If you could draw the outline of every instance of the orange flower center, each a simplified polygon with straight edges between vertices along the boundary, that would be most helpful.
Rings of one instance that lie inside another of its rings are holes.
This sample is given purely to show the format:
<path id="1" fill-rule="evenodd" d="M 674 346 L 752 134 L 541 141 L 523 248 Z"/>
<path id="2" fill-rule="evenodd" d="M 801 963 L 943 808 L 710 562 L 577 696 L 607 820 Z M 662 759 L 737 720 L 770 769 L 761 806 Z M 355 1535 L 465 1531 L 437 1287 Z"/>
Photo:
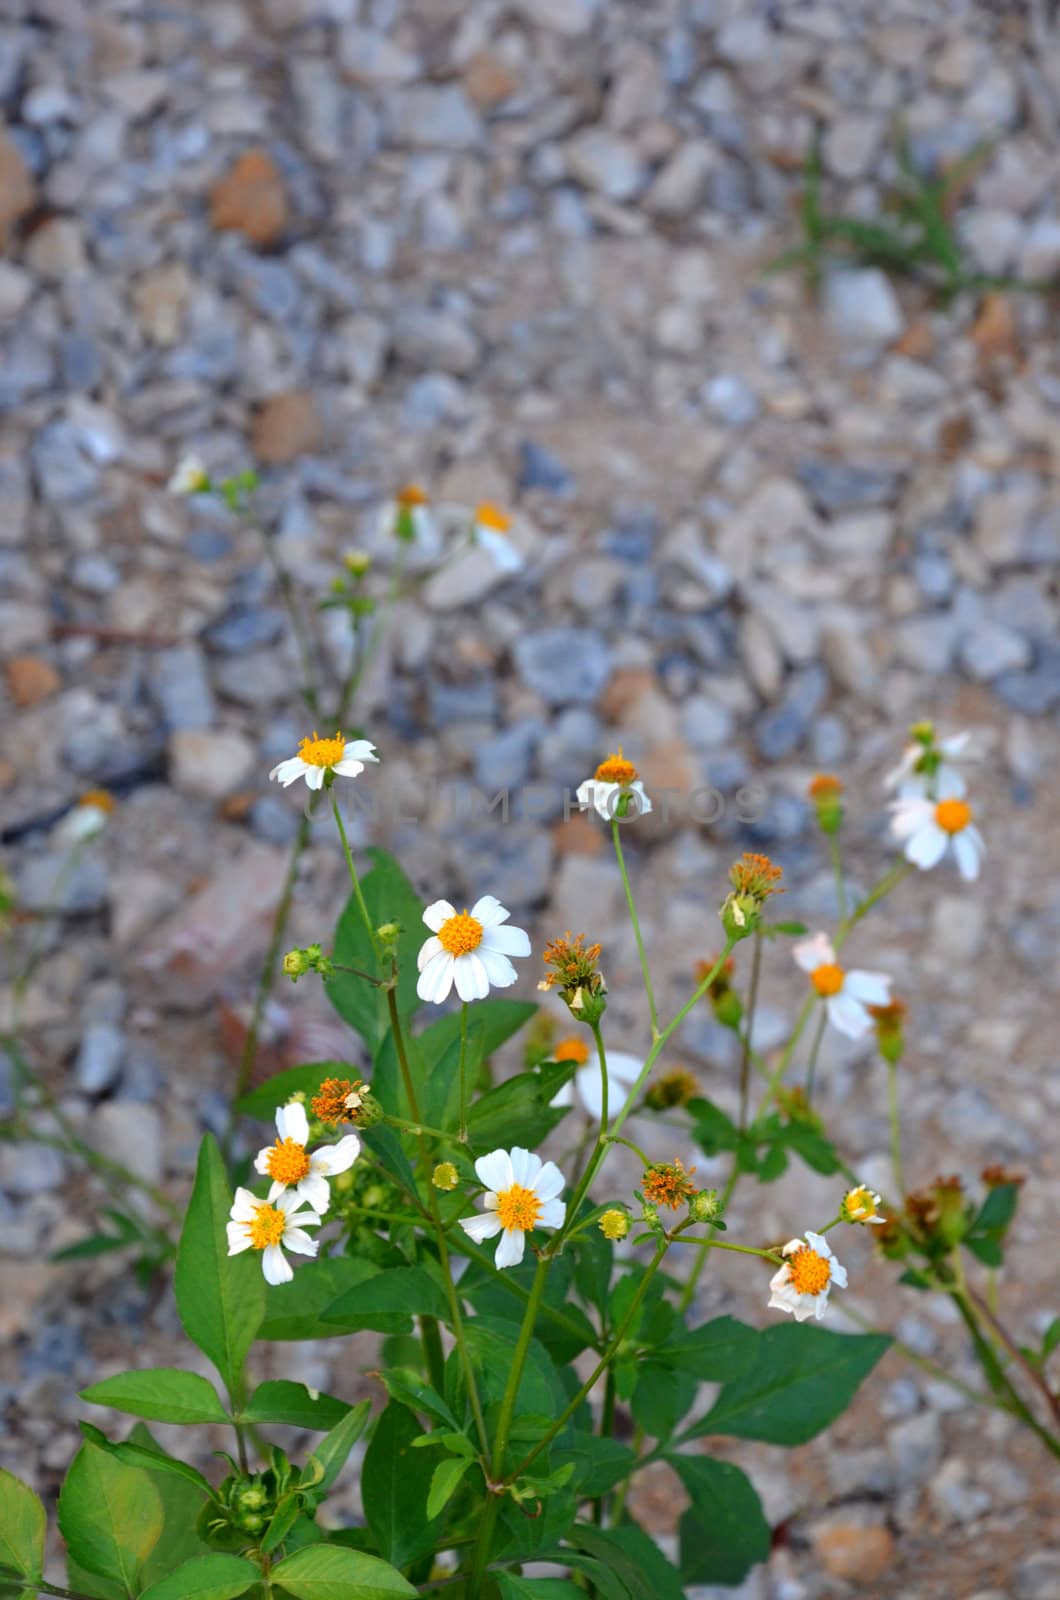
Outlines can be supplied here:
<path id="1" fill-rule="evenodd" d="M 428 499 L 426 492 L 419 486 L 415 484 L 404 485 L 397 493 L 395 499 L 398 506 L 412 508 L 426 504 Z"/>
<path id="2" fill-rule="evenodd" d="M 531 1231 L 536 1225 L 543 1206 L 535 1191 L 514 1183 L 509 1189 L 499 1194 L 496 1214 L 503 1228 L 507 1231 Z"/>
<path id="3" fill-rule="evenodd" d="M 834 963 L 824 963 L 814 970 L 811 976 L 811 981 L 819 996 L 826 998 L 836 995 L 842 988 L 845 976 L 844 971 L 840 966 Z"/>
<path id="4" fill-rule="evenodd" d="M 80 796 L 78 804 L 83 807 L 92 807 L 109 814 L 115 810 L 116 803 L 112 793 L 99 787 L 87 791 Z"/>
<path id="5" fill-rule="evenodd" d="M 468 954 L 477 949 L 482 940 L 484 931 L 481 923 L 466 910 L 446 920 L 439 930 L 437 936 L 446 952 L 455 957 Z"/>
<path id="6" fill-rule="evenodd" d="M 476 522 L 488 528 L 504 533 L 510 529 L 511 523 L 511 518 L 495 504 L 490 502 L 482 502 L 476 508 Z"/>
<path id="7" fill-rule="evenodd" d="M 268 1153 L 266 1164 L 269 1175 L 275 1180 L 286 1185 L 298 1183 L 310 1172 L 310 1161 L 304 1146 L 290 1137 L 277 1141 Z"/>
<path id="8" fill-rule="evenodd" d="M 567 1061 L 573 1061 L 581 1065 L 586 1064 L 589 1058 L 589 1047 L 582 1039 L 570 1037 L 562 1040 L 556 1044 L 553 1053 L 553 1059 L 558 1062 Z"/>
<path id="9" fill-rule="evenodd" d="M 337 732 L 333 738 L 320 738 L 314 729 L 312 737 L 303 738 L 299 746 L 298 755 L 307 765 L 329 769 L 342 759 L 346 741 L 341 733 Z"/>
<path id="10" fill-rule="evenodd" d="M 637 777 L 637 770 L 633 764 L 624 758 L 621 745 L 617 754 L 613 753 L 597 767 L 595 777 L 598 781 L 623 785 L 633 782 Z"/>
<path id="11" fill-rule="evenodd" d="M 272 1205 L 265 1203 L 256 1207 L 254 1219 L 246 1225 L 249 1229 L 251 1245 L 255 1249 L 263 1251 L 266 1247 L 279 1244 L 283 1237 L 287 1218 L 284 1213 Z"/>
<path id="12" fill-rule="evenodd" d="M 791 1256 L 789 1263 L 792 1284 L 798 1293 L 816 1296 L 823 1292 L 827 1287 L 831 1277 L 831 1268 L 828 1260 L 806 1245 Z"/>
<path id="13" fill-rule="evenodd" d="M 935 819 L 939 827 L 948 834 L 953 835 L 962 831 L 971 823 L 973 813 L 970 806 L 962 799 L 952 798 L 938 802 L 935 808 Z"/>

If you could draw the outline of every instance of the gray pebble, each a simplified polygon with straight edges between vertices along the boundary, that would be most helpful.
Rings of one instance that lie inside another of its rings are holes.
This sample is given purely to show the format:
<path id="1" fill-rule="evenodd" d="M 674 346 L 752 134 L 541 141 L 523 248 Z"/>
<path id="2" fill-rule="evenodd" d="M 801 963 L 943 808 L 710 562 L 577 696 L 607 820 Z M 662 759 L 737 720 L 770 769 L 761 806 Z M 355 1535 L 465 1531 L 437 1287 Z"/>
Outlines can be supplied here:
<path id="1" fill-rule="evenodd" d="M 496 790 L 517 789 L 527 781 L 534 752 L 544 730 L 541 722 L 536 719 L 526 719 L 504 730 L 478 746 L 475 755 L 475 778 L 480 787 L 490 795 Z"/>
<path id="2" fill-rule="evenodd" d="M 189 643 L 155 653 L 149 661 L 147 678 L 150 692 L 158 708 L 167 732 L 213 727 L 216 720 L 216 709 L 203 654 L 197 643 Z"/>
<path id="3" fill-rule="evenodd" d="M 523 683 L 551 705 L 593 702 L 603 690 L 610 672 L 611 653 L 605 640 L 598 632 L 582 628 L 555 626 L 522 635 L 514 646 L 513 655 L 516 668 Z"/>
<path id="4" fill-rule="evenodd" d="M 89 1023 L 82 1033 L 75 1069 L 76 1086 L 85 1094 L 99 1095 L 112 1088 L 121 1074 L 127 1043 L 124 1031 L 113 1023 L 102 1021 Z"/>

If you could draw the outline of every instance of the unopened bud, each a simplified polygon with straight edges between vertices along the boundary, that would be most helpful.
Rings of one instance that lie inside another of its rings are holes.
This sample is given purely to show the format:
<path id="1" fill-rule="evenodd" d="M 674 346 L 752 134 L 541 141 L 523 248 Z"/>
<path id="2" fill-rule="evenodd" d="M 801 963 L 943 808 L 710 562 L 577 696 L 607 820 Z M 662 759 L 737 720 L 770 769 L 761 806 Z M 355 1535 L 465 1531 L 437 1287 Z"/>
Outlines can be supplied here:
<path id="1" fill-rule="evenodd" d="M 702 1223 L 712 1222 L 720 1216 L 722 1209 L 716 1189 L 702 1190 L 693 1195 L 689 1203 L 689 1212 L 691 1217 L 695 1222 Z"/>
<path id="2" fill-rule="evenodd" d="M 400 936 L 402 929 L 399 923 L 391 921 L 380 925 L 376 930 L 377 937 L 383 946 L 393 946 Z"/>
<path id="3" fill-rule="evenodd" d="M 600 1216 L 598 1225 L 605 1238 L 611 1241 L 617 1241 L 625 1238 L 630 1231 L 631 1224 L 628 1214 L 623 1210 L 617 1207 L 608 1209 Z"/>
<path id="4" fill-rule="evenodd" d="M 305 949 L 293 948 L 284 955 L 282 962 L 282 971 L 295 982 L 298 978 L 310 970 L 312 964 Z"/>
<path id="5" fill-rule="evenodd" d="M 434 1187 L 444 1192 L 450 1192 L 457 1187 L 459 1180 L 458 1168 L 451 1162 L 441 1162 L 435 1166 L 432 1176 L 432 1183 Z"/>
<path id="6" fill-rule="evenodd" d="M 343 564 L 352 577 L 360 579 L 370 570 L 372 563 L 372 558 L 369 553 L 361 550 L 351 550 L 344 553 L 343 558 Z"/>
<path id="7" fill-rule="evenodd" d="M 369 1128 L 378 1124 L 383 1120 L 385 1113 L 382 1103 L 369 1091 L 365 1090 L 360 1093 L 359 1103 L 354 1119 L 358 1127 Z"/>

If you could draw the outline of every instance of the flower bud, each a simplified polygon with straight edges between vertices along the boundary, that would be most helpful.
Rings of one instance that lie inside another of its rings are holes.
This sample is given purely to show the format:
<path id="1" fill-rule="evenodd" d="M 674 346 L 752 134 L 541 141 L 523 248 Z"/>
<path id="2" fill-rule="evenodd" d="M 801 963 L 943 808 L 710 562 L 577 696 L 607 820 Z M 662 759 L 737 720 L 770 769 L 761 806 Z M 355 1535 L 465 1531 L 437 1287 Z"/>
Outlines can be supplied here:
<path id="1" fill-rule="evenodd" d="M 392 948 L 397 942 L 402 931 L 400 923 L 391 921 L 380 925 L 376 930 L 376 935 L 381 945 L 386 949 Z"/>
<path id="2" fill-rule="evenodd" d="M 364 577 L 370 569 L 372 564 L 372 558 L 369 553 L 362 550 L 353 549 L 345 552 L 342 559 L 347 572 L 356 579 Z"/>
<path id="3" fill-rule="evenodd" d="M 434 1167 L 432 1178 L 433 1186 L 443 1192 L 450 1192 L 457 1187 L 459 1180 L 458 1168 L 451 1162 L 441 1162 Z"/>
<path id="4" fill-rule="evenodd" d="M 878 1222 L 881 1196 L 864 1185 L 858 1185 L 845 1193 L 840 1209 L 840 1216 L 844 1222 L 852 1224 L 866 1224 Z"/>
<path id="5" fill-rule="evenodd" d="M 611 1241 L 616 1241 L 624 1239 L 630 1231 L 631 1224 L 628 1214 L 623 1210 L 617 1207 L 606 1210 L 599 1218 L 598 1225 L 605 1238 Z"/>
<path id="6" fill-rule="evenodd" d="M 642 1204 L 641 1213 L 641 1220 L 650 1227 L 658 1226 L 659 1218 L 658 1208 L 654 1205 L 647 1202 Z"/>
<path id="7" fill-rule="evenodd" d="M 263 1509 L 269 1500 L 264 1488 L 259 1484 L 252 1483 L 238 1492 L 237 1499 L 237 1504 L 243 1511 L 255 1511 Z"/>
<path id="8" fill-rule="evenodd" d="M 691 1072 L 683 1068 L 678 1068 L 664 1075 L 651 1085 L 645 1094 L 645 1105 L 652 1110 L 659 1111 L 686 1105 L 698 1095 L 699 1087 L 696 1079 Z"/>
<path id="9" fill-rule="evenodd" d="M 368 1089 L 360 1092 L 359 1104 L 353 1119 L 359 1127 L 370 1128 L 379 1124 L 385 1116 L 385 1111 L 380 1101 Z"/>
<path id="10" fill-rule="evenodd" d="M 839 832 L 843 819 L 843 811 L 842 800 L 843 786 L 840 780 L 832 774 L 819 774 L 810 782 L 808 795 L 816 810 L 818 823 L 823 833 L 833 835 Z"/>
<path id="11" fill-rule="evenodd" d="M 293 948 L 284 954 L 282 962 L 282 971 L 295 982 L 301 976 L 310 970 L 312 964 L 305 949 Z"/>
<path id="12" fill-rule="evenodd" d="M 689 1204 L 689 1214 L 696 1223 L 706 1223 L 715 1221 L 721 1214 L 723 1209 L 719 1201 L 717 1189 L 702 1190 L 691 1197 Z"/>

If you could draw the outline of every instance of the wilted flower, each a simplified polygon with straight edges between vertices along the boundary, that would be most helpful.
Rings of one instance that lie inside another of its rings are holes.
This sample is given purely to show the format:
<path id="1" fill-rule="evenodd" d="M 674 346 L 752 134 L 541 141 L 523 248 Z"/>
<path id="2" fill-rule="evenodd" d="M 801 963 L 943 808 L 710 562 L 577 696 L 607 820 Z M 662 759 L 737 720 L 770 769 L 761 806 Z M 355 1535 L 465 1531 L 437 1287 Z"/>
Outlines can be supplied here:
<path id="1" fill-rule="evenodd" d="M 885 975 L 857 969 L 846 970 L 837 964 L 835 949 L 825 933 L 820 933 L 793 946 L 792 955 L 799 967 L 809 974 L 813 988 L 825 1003 L 829 1022 L 839 1031 L 856 1040 L 872 1029 L 872 1019 L 867 1008 L 870 1004 L 881 1005 L 888 1003 L 891 979 Z"/>
<path id="2" fill-rule="evenodd" d="M 893 998 L 885 1005 L 869 1005 L 868 1009 L 876 1032 L 878 1049 L 882 1057 L 892 1065 L 896 1065 L 904 1052 L 904 1026 L 907 1009 L 901 1000 Z"/>
<path id="3" fill-rule="evenodd" d="M 461 1227 L 479 1244 L 501 1232 L 494 1263 L 500 1268 L 517 1265 L 523 1258 L 526 1234 L 538 1227 L 554 1229 L 562 1226 L 566 1215 L 566 1205 L 560 1198 L 566 1180 L 553 1162 L 543 1163 L 537 1155 L 518 1146 L 508 1152 L 500 1148 L 475 1161 L 475 1172 L 488 1191 L 483 1197 L 484 1213 L 461 1220 Z"/>
<path id="4" fill-rule="evenodd" d="M 530 955 L 530 939 L 523 929 L 505 925 L 510 914 L 494 896 L 486 895 L 477 900 L 471 909 L 459 913 L 444 899 L 433 903 L 423 912 L 423 920 L 433 935 L 424 943 L 418 955 L 419 979 L 416 990 L 422 1000 L 440 1005 L 448 996 L 454 984 L 462 1002 L 485 998 L 491 986 L 504 988 L 516 983 L 518 974 L 508 957 Z"/>
<path id="5" fill-rule="evenodd" d="M 274 1203 L 259 1201 L 247 1188 L 239 1187 L 236 1191 L 227 1226 L 228 1255 L 233 1256 L 251 1248 L 262 1252 L 262 1269 L 267 1282 L 274 1285 L 292 1280 L 293 1271 L 284 1254 L 284 1249 L 308 1256 L 317 1255 L 318 1243 L 306 1234 L 304 1228 L 320 1226 L 323 1219 L 312 1210 L 299 1211 L 300 1199 L 292 1189 L 281 1192 Z"/>
<path id="6" fill-rule="evenodd" d="M 732 891 L 723 904 L 719 913 L 730 938 L 741 938 L 752 932 L 759 920 L 766 901 L 772 895 L 785 892 L 778 886 L 783 869 L 772 862 L 769 857 L 759 853 L 745 852 L 741 858 L 731 866 L 729 875 Z"/>
<path id="7" fill-rule="evenodd" d="M 808 788 L 808 795 L 816 810 L 818 823 L 824 833 L 830 835 L 838 832 L 843 820 L 843 808 L 842 803 L 843 785 L 840 779 L 832 774 L 818 774 L 812 780 Z"/>
<path id="8" fill-rule="evenodd" d="M 705 996 L 711 1003 L 716 1019 L 723 1025 L 733 1029 L 739 1027 L 743 1014 L 743 1003 L 738 993 L 731 985 L 736 963 L 730 955 L 704 990 Z M 695 975 L 697 987 L 702 986 L 717 965 L 718 956 L 696 962 Z"/>
<path id="9" fill-rule="evenodd" d="M 366 740 L 347 741 L 342 733 L 337 731 L 333 737 L 320 738 L 314 729 L 312 737 L 302 738 L 297 755 L 277 764 L 269 773 L 270 779 L 276 779 L 285 788 L 304 775 L 308 787 L 312 790 L 319 790 L 335 775 L 354 777 L 363 772 L 365 762 L 379 762 L 376 747 Z"/>
<path id="10" fill-rule="evenodd" d="M 85 843 L 98 835 L 107 825 L 116 808 L 116 801 L 108 790 L 96 788 L 84 792 L 55 828 L 55 837 L 62 844 L 72 846 Z"/>
<path id="11" fill-rule="evenodd" d="M 585 935 L 579 934 L 576 938 L 568 931 L 563 937 L 553 939 L 546 944 L 543 954 L 544 965 L 553 968 L 538 985 L 539 990 L 548 991 L 556 986 L 574 1016 L 590 1025 L 602 1016 L 606 1006 L 606 985 L 598 966 L 601 948 L 599 944 L 585 945 Z"/>
<path id="12" fill-rule="evenodd" d="M 1011 1186 L 1022 1187 L 1026 1180 L 1025 1174 L 1005 1168 L 1001 1163 L 993 1163 L 984 1168 L 981 1174 L 981 1180 L 987 1188 L 993 1188 Z"/>
<path id="13" fill-rule="evenodd" d="M 651 1110 L 660 1111 L 686 1105 L 697 1096 L 700 1087 L 694 1075 L 687 1068 L 676 1068 L 665 1074 L 649 1086 L 645 1096 L 645 1103 Z"/>
<path id="14" fill-rule="evenodd" d="M 821 1320 L 827 1309 L 829 1293 L 833 1283 L 840 1287 L 847 1287 L 847 1274 L 822 1235 L 807 1230 L 805 1240 L 798 1238 L 790 1240 L 783 1248 L 782 1254 L 787 1258 L 770 1282 L 771 1295 L 768 1306 L 792 1314 L 799 1323 L 812 1317 Z"/>
<path id="15" fill-rule="evenodd" d="M 576 795 L 581 811 L 593 809 L 606 821 L 649 814 L 653 808 L 633 763 L 627 760 L 620 745 L 618 751 L 599 764 L 593 777 L 584 781 L 577 789 Z"/>
<path id="16" fill-rule="evenodd" d="M 653 1163 L 643 1174 L 640 1187 L 645 1200 L 652 1205 L 677 1209 L 690 1200 L 696 1191 L 692 1178 L 696 1168 L 685 1170 L 680 1159 L 670 1163 Z"/>

